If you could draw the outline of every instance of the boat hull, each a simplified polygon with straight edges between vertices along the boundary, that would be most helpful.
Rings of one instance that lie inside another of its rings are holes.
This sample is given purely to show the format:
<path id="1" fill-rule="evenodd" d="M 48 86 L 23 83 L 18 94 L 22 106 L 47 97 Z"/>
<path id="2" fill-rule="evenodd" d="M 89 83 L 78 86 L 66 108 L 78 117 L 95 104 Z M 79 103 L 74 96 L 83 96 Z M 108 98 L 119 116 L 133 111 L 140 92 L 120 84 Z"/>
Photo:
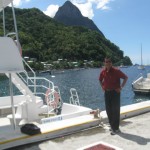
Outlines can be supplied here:
<path id="1" fill-rule="evenodd" d="M 39 126 L 41 130 L 41 134 L 32 135 L 32 136 L 21 133 L 19 128 L 16 129 L 16 131 L 11 131 L 4 133 L 4 129 L 3 131 L 3 135 L 5 134 L 6 136 L 6 140 L 4 136 L 2 141 L 1 139 L 0 142 L 0 148 L 3 149 L 10 148 L 23 145 L 34 143 L 36 142 L 48 140 L 65 136 L 66 135 L 72 134 L 83 130 L 86 129 L 97 126 L 100 124 L 100 119 L 96 118 L 93 118 L 93 115 L 86 115 L 88 116 L 83 116 L 76 118 L 71 119 L 67 119 L 63 121 L 60 121 L 60 123 L 57 122 L 45 124 Z M 11 135 L 7 135 L 11 132 Z M 10 136 L 14 134 L 16 136 Z M 8 138 L 9 137 L 11 138 Z"/>
<path id="2" fill-rule="evenodd" d="M 139 89 L 133 89 L 134 93 L 137 95 L 150 95 L 150 89 L 143 89 L 137 90 Z"/>
<path id="3" fill-rule="evenodd" d="M 147 74 L 147 78 L 145 78 L 142 76 L 133 82 L 132 85 L 133 92 L 137 95 L 150 95 L 150 74 Z"/>

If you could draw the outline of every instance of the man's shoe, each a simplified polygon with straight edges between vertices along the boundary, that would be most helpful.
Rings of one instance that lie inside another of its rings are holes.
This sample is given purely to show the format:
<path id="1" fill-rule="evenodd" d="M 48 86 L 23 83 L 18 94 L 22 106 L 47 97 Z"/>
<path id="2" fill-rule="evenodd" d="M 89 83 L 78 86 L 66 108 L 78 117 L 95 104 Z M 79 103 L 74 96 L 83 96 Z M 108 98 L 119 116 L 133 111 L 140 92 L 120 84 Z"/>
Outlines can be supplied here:
<path id="1" fill-rule="evenodd" d="M 121 131 L 120 129 L 114 130 L 113 131 L 110 127 L 111 135 L 115 135 L 122 132 Z"/>
<path id="2" fill-rule="evenodd" d="M 119 129 L 114 131 L 117 133 L 121 133 L 121 130 Z"/>
<path id="3" fill-rule="evenodd" d="M 112 135 L 116 135 L 116 133 L 113 129 L 110 134 Z"/>
<path id="4" fill-rule="evenodd" d="M 109 131 L 112 131 L 112 128 L 109 128 Z"/>

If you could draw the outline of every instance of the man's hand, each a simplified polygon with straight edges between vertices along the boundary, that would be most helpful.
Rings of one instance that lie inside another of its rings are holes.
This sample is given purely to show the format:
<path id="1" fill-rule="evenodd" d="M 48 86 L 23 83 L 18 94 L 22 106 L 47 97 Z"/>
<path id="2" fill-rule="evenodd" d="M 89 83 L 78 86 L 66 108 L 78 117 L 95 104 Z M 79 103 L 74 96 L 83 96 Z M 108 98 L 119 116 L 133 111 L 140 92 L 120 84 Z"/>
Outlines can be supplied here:
<path id="1" fill-rule="evenodd" d="M 122 89 L 121 87 L 114 90 L 117 92 L 120 93 Z"/>

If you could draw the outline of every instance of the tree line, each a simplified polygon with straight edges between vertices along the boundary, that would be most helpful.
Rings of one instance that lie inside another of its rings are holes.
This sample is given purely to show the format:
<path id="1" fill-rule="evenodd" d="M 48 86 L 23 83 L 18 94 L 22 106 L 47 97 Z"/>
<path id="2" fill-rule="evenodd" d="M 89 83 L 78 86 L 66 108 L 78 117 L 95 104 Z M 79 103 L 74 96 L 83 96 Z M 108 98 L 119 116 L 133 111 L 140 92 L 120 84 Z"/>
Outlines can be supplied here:
<path id="1" fill-rule="evenodd" d="M 78 62 L 82 62 L 85 60 L 94 62 L 94 66 L 97 67 L 103 65 L 103 61 L 106 56 L 112 57 L 114 65 L 118 65 L 122 64 L 127 65 L 133 65 L 129 57 L 124 55 L 123 50 L 120 50 L 120 48 L 102 35 L 96 31 L 91 30 L 87 28 L 79 26 L 66 26 L 62 24 L 57 22 L 53 19 L 47 16 L 37 8 L 27 9 L 22 9 L 16 8 L 15 10 L 17 22 L 19 37 L 20 42 L 22 49 L 23 57 L 27 56 L 30 58 L 36 58 L 37 62 L 41 62 L 44 61 L 50 63 L 59 59 L 67 60 L 69 62 L 77 61 Z M 8 33 L 14 31 L 13 21 L 12 17 L 11 8 L 7 7 L 5 11 L 6 18 L 5 23 L 6 21 L 6 32 Z M 2 21 L 2 16 L 0 19 L 0 35 L 3 36 Z"/>

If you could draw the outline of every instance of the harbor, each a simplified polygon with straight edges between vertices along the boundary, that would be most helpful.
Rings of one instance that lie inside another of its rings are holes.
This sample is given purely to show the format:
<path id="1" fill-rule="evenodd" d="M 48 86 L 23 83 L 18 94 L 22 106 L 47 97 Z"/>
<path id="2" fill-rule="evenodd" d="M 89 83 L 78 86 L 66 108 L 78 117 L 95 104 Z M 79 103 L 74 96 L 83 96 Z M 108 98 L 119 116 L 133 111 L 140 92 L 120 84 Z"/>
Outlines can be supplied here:
<path id="1" fill-rule="evenodd" d="M 119 109 L 118 114 L 118 124 L 120 119 L 120 131 L 112 125 L 111 117 L 108 118 L 105 110 L 107 103 L 105 107 L 105 92 L 101 88 L 99 84 L 99 74 L 103 68 L 102 64 L 95 67 L 91 65 L 84 67 L 81 70 L 79 65 L 75 65 L 76 68 L 64 68 L 58 73 L 47 70 L 43 72 L 41 68 L 42 66 L 38 69 L 42 72 L 36 71 L 37 70 L 31 62 L 27 62 L 23 57 L 24 47 L 21 47 L 22 42 L 20 43 L 15 12 L 15 8 L 12 0 L 0 0 L 0 11 L 2 12 L 3 20 L 3 36 L 0 37 L 0 73 L 8 78 L 2 78 L 0 86 L 0 128 L 1 132 L 0 137 L 0 150 L 10 149 L 19 150 L 45 150 L 49 149 L 60 150 L 111 150 L 142 149 L 146 150 L 150 148 L 149 124 L 150 104 L 150 98 L 145 95 L 141 97 L 137 95 L 133 91 L 132 86 L 138 74 L 143 74 L 143 77 L 150 73 L 150 68 L 146 67 L 142 72 L 133 66 L 119 68 L 117 64 L 115 65 L 128 76 L 124 77 L 130 79 L 124 88 L 125 81 L 120 86 L 120 81 L 115 79 L 109 78 L 117 87 L 110 88 L 110 86 L 104 90 L 120 92 L 121 88 L 121 102 L 117 105 Z M 12 7 L 12 17 L 14 29 L 14 33 L 7 30 L 7 22 L 6 22 L 8 15 L 4 12 L 9 9 L 8 5 Z M 43 53 L 42 50 L 42 55 L 41 59 L 49 58 L 54 53 Z M 117 56 L 119 56 L 116 61 L 122 58 L 122 54 L 116 50 L 122 51 L 115 47 Z M 65 2 L 69 5 L 73 5 L 69 2 Z M 57 68 L 59 71 L 60 67 L 58 64 Z M 111 129 L 108 123 L 109 121 L 111 125 Z M 124 57 L 129 61 L 131 59 Z M 45 49 L 41 46 L 41 50 Z M 107 63 L 111 64 L 111 60 Z M 128 65 L 132 65 L 131 61 Z M 54 42 L 51 42 L 51 47 Z M 59 59 L 54 57 L 53 59 Z M 101 59 L 102 57 L 96 58 Z"/>

